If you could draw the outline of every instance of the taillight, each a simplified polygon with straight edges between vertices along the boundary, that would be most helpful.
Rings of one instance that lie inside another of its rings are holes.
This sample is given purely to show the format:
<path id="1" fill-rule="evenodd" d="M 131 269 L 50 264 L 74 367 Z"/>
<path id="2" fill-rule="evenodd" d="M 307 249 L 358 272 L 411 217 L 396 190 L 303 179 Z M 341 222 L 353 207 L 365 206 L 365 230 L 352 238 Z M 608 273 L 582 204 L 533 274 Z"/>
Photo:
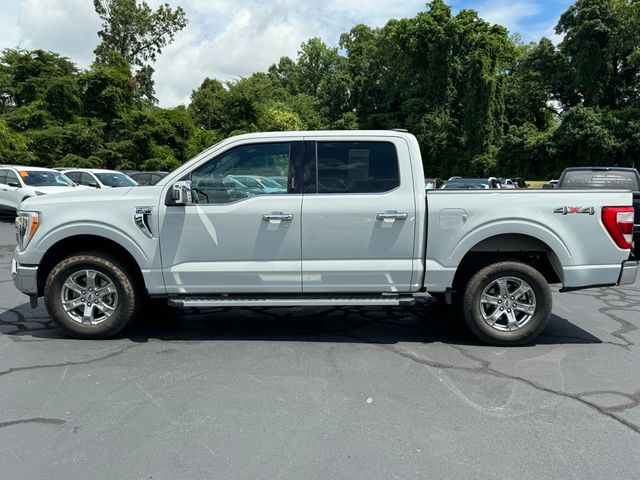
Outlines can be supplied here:
<path id="1" fill-rule="evenodd" d="M 633 207 L 604 207 L 602 210 L 602 220 L 606 229 L 618 247 L 625 250 L 632 248 L 634 223 L 634 211 Z"/>

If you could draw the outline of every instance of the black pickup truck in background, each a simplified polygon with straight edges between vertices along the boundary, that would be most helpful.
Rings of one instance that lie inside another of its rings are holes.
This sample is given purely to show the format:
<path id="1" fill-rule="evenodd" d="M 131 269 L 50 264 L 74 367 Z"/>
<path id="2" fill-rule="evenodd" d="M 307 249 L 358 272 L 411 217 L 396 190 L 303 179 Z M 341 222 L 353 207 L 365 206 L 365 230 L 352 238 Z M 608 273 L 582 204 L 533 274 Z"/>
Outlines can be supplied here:
<path id="1" fill-rule="evenodd" d="M 633 168 L 611 167 L 572 167 L 564 170 L 559 180 L 556 188 L 561 189 L 612 189 L 629 190 L 633 192 L 634 214 L 634 254 L 636 258 L 640 258 L 640 175 L 637 169 Z"/>

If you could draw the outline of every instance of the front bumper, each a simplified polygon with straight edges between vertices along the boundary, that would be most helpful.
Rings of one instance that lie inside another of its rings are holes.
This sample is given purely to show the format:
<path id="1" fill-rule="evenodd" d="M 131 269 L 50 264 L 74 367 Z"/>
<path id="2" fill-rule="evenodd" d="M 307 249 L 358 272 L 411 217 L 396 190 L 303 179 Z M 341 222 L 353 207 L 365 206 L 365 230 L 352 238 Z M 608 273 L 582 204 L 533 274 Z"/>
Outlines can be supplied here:
<path id="1" fill-rule="evenodd" d="M 635 260 L 632 260 L 623 262 L 619 279 L 617 285 L 628 285 L 634 283 L 637 277 L 638 271 L 638 267 L 639 263 Z"/>
<path id="2" fill-rule="evenodd" d="M 13 257 L 11 265 L 11 271 L 14 284 L 18 290 L 27 295 L 32 296 L 37 296 L 38 292 L 37 279 L 38 266 L 28 266 L 20 265 Z"/>

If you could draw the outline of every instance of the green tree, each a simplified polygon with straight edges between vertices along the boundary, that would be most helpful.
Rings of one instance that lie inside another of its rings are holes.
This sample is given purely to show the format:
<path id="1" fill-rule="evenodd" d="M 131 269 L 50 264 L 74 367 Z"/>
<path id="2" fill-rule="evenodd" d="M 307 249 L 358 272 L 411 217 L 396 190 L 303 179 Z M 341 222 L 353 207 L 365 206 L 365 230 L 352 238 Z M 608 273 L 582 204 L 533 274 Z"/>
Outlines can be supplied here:
<path id="1" fill-rule="evenodd" d="M 135 71 L 134 78 L 136 79 L 139 98 L 143 98 L 150 102 L 156 102 L 152 80 L 153 68 L 149 65 L 154 62 L 165 46 L 173 42 L 176 33 L 183 29 L 187 24 L 187 19 L 184 11 L 180 6 L 173 9 L 166 3 L 153 10 L 146 1 L 130 0 L 94 0 L 94 8 L 102 22 L 102 27 L 98 34 L 101 40 L 94 52 L 98 61 L 107 63 L 112 51 L 118 52 Z"/>
<path id="2" fill-rule="evenodd" d="M 567 59 L 571 70 L 572 85 L 575 91 L 584 101 L 584 105 L 617 108 L 637 101 L 640 70 L 640 40 L 637 35 L 640 24 L 640 4 L 634 0 L 579 0 L 563 13 L 556 28 L 557 33 L 565 36 L 559 47 Z"/>
<path id="3" fill-rule="evenodd" d="M 189 106 L 189 111 L 196 124 L 201 128 L 210 130 L 222 128 L 224 114 L 223 103 L 227 93 L 222 83 L 216 79 L 205 78 L 200 87 L 192 92 L 191 99 Z"/>
<path id="4" fill-rule="evenodd" d="M 29 151 L 27 141 L 25 137 L 19 133 L 13 131 L 4 120 L 0 119 L 0 164 L 30 164 L 34 159 L 33 154 Z"/>
<path id="5" fill-rule="evenodd" d="M 4 49 L 0 56 L 0 97 L 5 108 L 12 107 L 20 107 L 42 99 L 52 80 L 77 76 L 78 71 L 76 66 L 66 58 L 54 53 L 38 49 L 33 51 L 18 49 Z"/>

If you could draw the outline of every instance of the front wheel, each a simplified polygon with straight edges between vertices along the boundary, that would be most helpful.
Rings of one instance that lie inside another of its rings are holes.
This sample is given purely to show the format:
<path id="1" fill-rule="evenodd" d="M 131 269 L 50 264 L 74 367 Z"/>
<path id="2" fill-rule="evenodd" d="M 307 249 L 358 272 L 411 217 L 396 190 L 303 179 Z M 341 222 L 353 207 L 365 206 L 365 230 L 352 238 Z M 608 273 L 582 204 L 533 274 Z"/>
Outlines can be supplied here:
<path id="1" fill-rule="evenodd" d="M 549 320 L 552 307 L 552 295 L 549 285 L 541 273 L 529 266 L 520 262 L 506 261 L 487 266 L 473 276 L 466 285 L 463 300 L 463 312 L 466 323 L 475 335 L 486 343 L 503 346 L 527 344 L 533 340 L 542 332 Z"/>
<path id="2" fill-rule="evenodd" d="M 87 252 L 73 255 L 62 260 L 52 269 L 45 283 L 44 298 L 47 310 L 59 327 L 75 338 L 94 339 L 112 337 L 123 329 L 133 320 L 141 306 L 142 298 L 139 286 L 135 284 L 134 277 L 126 266 L 117 259 L 98 252 Z"/>

